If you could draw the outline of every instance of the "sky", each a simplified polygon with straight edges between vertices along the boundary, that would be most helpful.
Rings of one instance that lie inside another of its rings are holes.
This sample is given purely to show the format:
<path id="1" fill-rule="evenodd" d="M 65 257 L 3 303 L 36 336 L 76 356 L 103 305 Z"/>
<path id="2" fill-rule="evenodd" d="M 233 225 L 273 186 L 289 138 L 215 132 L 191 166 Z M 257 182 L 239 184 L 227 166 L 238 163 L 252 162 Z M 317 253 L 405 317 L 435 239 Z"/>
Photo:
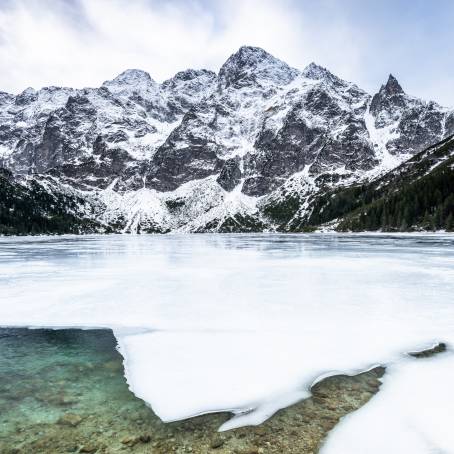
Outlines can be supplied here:
<path id="1" fill-rule="evenodd" d="M 77 87 L 96 86 L 129 68 L 143 69 L 160 82 L 187 68 L 205 68 L 218 71 L 223 62 L 243 44 L 261 47 L 292 66 L 302 69 L 312 61 L 326 67 L 335 74 L 356 84 L 371 93 L 375 93 L 392 72 L 407 93 L 426 99 L 432 99 L 446 106 L 454 106 L 454 0 L 177 0 L 0 0 L 0 90 L 16 94 L 30 86 L 36 88 L 52 85 Z"/>

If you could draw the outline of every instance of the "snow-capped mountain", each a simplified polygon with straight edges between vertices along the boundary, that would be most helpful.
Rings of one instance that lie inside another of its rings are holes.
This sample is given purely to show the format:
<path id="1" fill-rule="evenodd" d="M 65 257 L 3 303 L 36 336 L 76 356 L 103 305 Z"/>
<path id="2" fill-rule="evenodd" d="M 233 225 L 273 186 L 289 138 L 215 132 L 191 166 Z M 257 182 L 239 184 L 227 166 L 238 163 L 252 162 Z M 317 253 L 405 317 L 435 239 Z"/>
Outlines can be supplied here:
<path id="1" fill-rule="evenodd" d="M 0 165 L 13 173 L 16 180 L 46 182 L 49 190 L 86 200 L 90 204 L 93 220 L 116 230 L 135 231 L 231 231 L 272 229 L 289 221 L 284 212 L 290 203 L 292 217 L 304 218 L 310 209 L 309 199 L 332 188 L 376 179 L 417 153 L 454 132 L 454 113 L 433 102 L 426 102 L 406 94 L 392 75 L 374 96 L 313 63 L 300 72 L 259 48 L 242 47 L 225 62 L 218 74 L 205 70 L 187 70 L 162 83 L 157 83 L 144 70 L 128 70 L 97 88 L 78 89 L 47 87 L 37 91 L 30 87 L 17 96 L 0 92 Z"/>

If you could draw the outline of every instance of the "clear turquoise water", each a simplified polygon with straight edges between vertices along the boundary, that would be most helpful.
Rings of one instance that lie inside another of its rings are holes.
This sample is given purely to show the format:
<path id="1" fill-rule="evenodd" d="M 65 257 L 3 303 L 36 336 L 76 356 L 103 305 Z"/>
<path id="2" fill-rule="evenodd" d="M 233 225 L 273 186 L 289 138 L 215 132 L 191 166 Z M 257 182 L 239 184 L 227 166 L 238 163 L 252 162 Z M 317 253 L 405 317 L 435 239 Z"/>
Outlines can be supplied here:
<path id="1" fill-rule="evenodd" d="M 93 431 L 101 430 L 104 436 L 109 436 L 109 428 L 122 415 L 126 415 L 128 420 L 145 416 L 152 417 L 152 412 L 130 393 L 124 380 L 121 358 L 116 349 L 115 339 L 109 330 L 57 330 L 0 329 L 0 452 L 2 453 L 30 442 L 30 437 L 45 438 L 52 435 L 52 430 L 61 430 L 66 427 L 58 423 L 60 417 L 68 413 L 79 416 L 85 421 L 91 419 L 94 423 L 87 426 L 87 434 L 82 429 L 82 423 L 72 439 L 68 440 L 68 451 L 81 445 L 93 436 Z M 43 446 L 42 452 L 59 452 L 60 447 L 53 451 L 50 446 Z"/>
<path id="2" fill-rule="evenodd" d="M 122 359 L 117 351 L 115 338 L 110 330 L 53 330 L 20 328 L 22 329 L 0 329 L 0 454 L 50 454 L 91 452 L 101 454 L 132 452 L 161 454 L 178 453 L 213 453 L 222 454 L 239 453 L 302 454 L 314 452 L 326 433 L 337 421 L 339 417 L 361 405 L 371 397 L 370 385 L 378 386 L 374 375 L 332 381 L 321 395 L 331 395 L 333 400 L 328 399 L 308 400 L 284 410 L 259 427 L 247 427 L 221 434 L 217 433 L 217 428 L 230 417 L 224 413 L 205 415 L 185 421 L 163 424 L 146 405 L 129 391 L 123 374 Z"/>

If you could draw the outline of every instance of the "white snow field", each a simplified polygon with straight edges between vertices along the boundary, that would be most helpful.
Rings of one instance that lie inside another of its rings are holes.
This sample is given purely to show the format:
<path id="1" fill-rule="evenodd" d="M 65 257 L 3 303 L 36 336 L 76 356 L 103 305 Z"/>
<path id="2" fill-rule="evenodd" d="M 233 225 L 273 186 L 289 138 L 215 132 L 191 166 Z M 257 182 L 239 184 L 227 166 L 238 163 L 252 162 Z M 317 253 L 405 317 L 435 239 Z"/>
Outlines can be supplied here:
<path id="1" fill-rule="evenodd" d="M 0 238 L 0 326 L 112 328 L 123 356 L 127 380 L 133 392 L 148 403 L 164 422 L 204 413 L 230 409 L 235 415 L 220 430 L 260 423 L 279 409 L 308 396 L 311 384 L 325 376 L 337 373 L 356 373 L 382 363 L 389 366 L 382 389 L 365 407 L 343 420 L 325 446 L 326 453 L 345 453 L 366 452 L 432 452 L 427 446 L 441 447 L 436 452 L 453 452 L 452 433 L 446 429 L 450 419 L 443 408 L 453 409 L 454 356 L 448 351 L 431 360 L 409 358 L 406 352 L 421 350 L 441 341 L 454 346 L 454 236 L 445 234 L 369 235 L 314 234 L 306 235 L 247 234 L 205 235 L 131 235 Z M 415 450 L 398 450 L 409 439 Z M 444 424 L 433 423 L 444 417 Z"/>
<path id="2" fill-rule="evenodd" d="M 377 395 L 362 408 L 346 417 L 332 432 L 320 454 L 362 454 L 366 452 L 370 454 L 399 454 L 403 453 L 420 454 L 442 454 L 454 453 L 454 432 L 452 426 L 452 416 L 454 412 L 454 393 L 452 389 L 454 381 L 454 358 L 452 352 L 434 358 L 419 360 L 409 360 L 389 367 L 383 380 L 384 384 Z"/>

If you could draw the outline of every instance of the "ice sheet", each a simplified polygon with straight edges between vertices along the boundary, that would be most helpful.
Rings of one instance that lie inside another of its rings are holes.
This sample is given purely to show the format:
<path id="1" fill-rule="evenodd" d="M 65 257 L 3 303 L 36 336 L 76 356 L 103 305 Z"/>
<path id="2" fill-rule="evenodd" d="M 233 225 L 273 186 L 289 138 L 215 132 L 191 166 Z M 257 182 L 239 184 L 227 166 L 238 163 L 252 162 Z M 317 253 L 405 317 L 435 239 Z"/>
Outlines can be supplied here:
<path id="1" fill-rule="evenodd" d="M 454 236 L 444 235 L 214 235 L 52 237 L 0 239 L 0 326 L 109 327 L 113 329 L 125 360 L 125 371 L 130 387 L 137 396 L 145 400 L 164 421 L 182 419 L 196 414 L 230 409 L 238 415 L 225 424 L 222 429 L 261 422 L 280 408 L 307 396 L 311 384 L 325 374 L 362 371 L 378 363 L 401 363 L 405 352 L 424 348 L 440 340 L 454 345 L 454 309 L 451 301 L 454 288 Z"/>
<path id="2" fill-rule="evenodd" d="M 356 412 L 348 416 L 333 430 L 320 454 L 362 454 L 366 452 L 370 454 L 394 454 L 409 453 L 413 454 L 446 453 L 454 453 L 454 432 L 452 426 L 452 416 L 454 412 L 454 394 L 451 389 L 454 382 L 454 359 L 452 353 L 446 353 L 432 359 L 410 360 L 390 366 L 384 378 L 384 384 L 377 395 L 365 406 Z"/>

